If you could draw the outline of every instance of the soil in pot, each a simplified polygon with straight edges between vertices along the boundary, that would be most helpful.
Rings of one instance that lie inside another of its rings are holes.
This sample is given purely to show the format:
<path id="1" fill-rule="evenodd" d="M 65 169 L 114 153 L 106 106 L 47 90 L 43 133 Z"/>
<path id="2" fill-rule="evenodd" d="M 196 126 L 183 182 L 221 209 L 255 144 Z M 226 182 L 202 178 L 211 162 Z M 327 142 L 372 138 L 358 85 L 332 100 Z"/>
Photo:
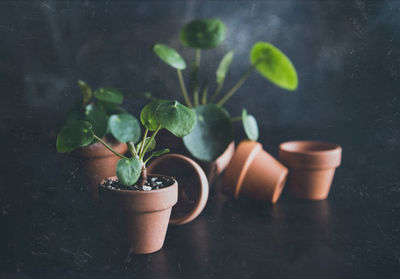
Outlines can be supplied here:
<path id="1" fill-rule="evenodd" d="M 138 254 L 146 254 L 155 252 L 161 249 L 163 245 L 171 213 L 171 209 L 177 203 L 178 189 L 178 185 L 175 179 L 161 175 L 148 175 L 148 179 L 144 186 L 127 187 L 118 182 L 117 177 L 110 177 L 104 180 L 99 186 L 100 203 L 110 226 L 111 230 L 116 232 L 118 238 L 122 237 L 130 246 L 131 252 Z"/>

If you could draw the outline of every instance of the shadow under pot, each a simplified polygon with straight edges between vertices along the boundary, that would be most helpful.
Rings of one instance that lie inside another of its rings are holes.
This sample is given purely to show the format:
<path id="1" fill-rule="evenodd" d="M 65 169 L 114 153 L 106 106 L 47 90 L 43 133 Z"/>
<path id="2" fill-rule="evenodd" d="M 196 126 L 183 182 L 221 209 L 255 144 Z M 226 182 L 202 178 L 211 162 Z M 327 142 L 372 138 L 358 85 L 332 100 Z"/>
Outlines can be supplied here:
<path id="1" fill-rule="evenodd" d="M 336 168 L 340 165 L 341 161 L 342 148 L 337 144 L 314 141 L 292 141 L 280 144 L 279 155 L 281 162 L 289 168 L 289 187 L 292 194 L 297 197 L 302 199 L 319 200 L 324 200 L 328 196 Z"/>
<path id="2" fill-rule="evenodd" d="M 261 143 L 246 140 L 239 144 L 233 157 L 225 172 L 222 183 L 224 190 L 232 194 L 235 198 L 244 197 L 261 200 L 265 200 L 272 203 L 276 203 L 281 193 L 285 183 L 288 171 L 285 167 L 272 156 L 263 149 Z"/>
<path id="3" fill-rule="evenodd" d="M 113 229 L 120 232 L 123 237 L 130 245 L 130 251 L 136 254 L 147 254 L 155 252 L 161 249 L 164 243 L 172 208 L 176 204 L 178 195 L 178 183 L 174 178 L 161 175 L 149 174 L 148 179 L 156 178 L 159 182 L 162 180 L 165 187 L 147 191 L 130 189 L 128 191 L 126 186 L 119 189 L 109 185 L 116 185 L 109 182 L 112 181 L 117 181 L 118 177 L 111 177 L 102 181 L 99 187 L 100 203 L 109 220 L 106 220 L 114 227 Z"/>
<path id="4" fill-rule="evenodd" d="M 99 142 L 77 149 L 73 153 L 75 156 L 81 159 L 81 164 L 85 178 L 88 184 L 88 191 L 90 196 L 95 203 L 99 203 L 99 193 L 98 186 L 101 181 L 107 177 L 116 176 L 116 167 L 117 163 L 120 158 L 114 154 Z M 105 137 L 102 139 L 116 151 L 121 154 L 127 153 L 127 145 L 112 138 Z"/>
<path id="5" fill-rule="evenodd" d="M 159 132 L 159 141 L 157 141 L 157 146 L 161 148 L 169 148 L 172 152 L 181 154 L 187 157 L 191 158 L 198 164 L 202 167 L 208 179 L 209 185 L 212 185 L 215 180 L 227 167 L 229 163 L 232 158 L 235 151 L 235 143 L 232 141 L 228 146 L 226 150 L 215 160 L 211 162 L 206 162 L 195 159 L 186 148 L 181 138 L 178 138 L 168 131 L 164 129 Z"/>

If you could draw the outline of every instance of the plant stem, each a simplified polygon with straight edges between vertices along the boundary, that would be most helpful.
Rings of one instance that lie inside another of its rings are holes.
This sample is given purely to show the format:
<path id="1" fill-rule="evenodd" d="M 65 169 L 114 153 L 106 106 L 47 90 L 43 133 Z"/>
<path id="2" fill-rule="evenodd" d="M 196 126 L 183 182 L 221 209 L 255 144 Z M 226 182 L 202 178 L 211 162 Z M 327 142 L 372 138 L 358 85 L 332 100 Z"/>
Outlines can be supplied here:
<path id="1" fill-rule="evenodd" d="M 222 106 L 228 99 L 232 97 L 232 96 L 243 84 L 256 68 L 256 64 L 258 63 L 255 63 L 255 64 L 251 66 L 239 80 L 228 92 L 217 104 L 218 106 Z"/>
<path id="2" fill-rule="evenodd" d="M 181 70 L 179 69 L 177 69 L 177 71 L 179 82 L 181 89 L 183 95 L 187 106 L 190 108 L 194 107 L 193 106 L 188 95 L 183 79 Z"/>
<path id="3" fill-rule="evenodd" d="M 196 88 L 193 93 L 194 102 L 194 106 L 196 107 L 199 106 L 199 95 L 198 88 Z"/>
<path id="4" fill-rule="evenodd" d="M 93 135 L 95 139 L 99 141 L 101 143 L 108 149 L 113 153 L 121 158 L 125 159 L 129 159 L 128 158 L 121 154 L 115 151 L 106 143 L 100 138 L 98 136 L 94 135 Z"/>
<path id="5" fill-rule="evenodd" d="M 141 142 L 139 149 L 138 156 L 140 157 L 143 151 L 143 150 L 147 136 L 149 130 L 147 129 L 149 128 L 146 128 L 143 139 Z"/>
<path id="6" fill-rule="evenodd" d="M 127 143 L 128 147 L 128 149 L 130 152 L 132 156 L 137 156 L 138 154 L 134 144 L 132 141 L 128 141 Z"/>
<path id="7" fill-rule="evenodd" d="M 151 155 L 145 160 L 143 164 L 146 165 L 149 160 L 155 156 L 153 154 Z"/>
<path id="8" fill-rule="evenodd" d="M 234 122 L 241 121 L 242 120 L 242 116 L 239 116 L 231 118 L 231 121 Z"/>
<path id="9" fill-rule="evenodd" d="M 225 82 L 220 82 L 222 83 L 218 84 L 218 86 L 212 96 L 210 100 L 210 103 L 214 102 L 221 90 L 223 86 L 223 83 Z"/>
<path id="10" fill-rule="evenodd" d="M 145 147 L 144 148 L 142 154 L 141 154 L 139 159 L 142 161 L 143 161 L 143 158 L 152 141 L 153 141 L 156 135 L 161 128 L 161 125 L 159 125 L 155 131 L 153 133 L 149 141 Z"/>
<path id="11" fill-rule="evenodd" d="M 202 105 L 207 104 L 207 100 L 208 88 L 208 83 L 206 83 L 203 88 L 202 96 L 201 99 L 201 103 L 204 104 Z"/>
<path id="12" fill-rule="evenodd" d="M 200 65 L 201 53 L 201 49 L 196 49 L 195 56 L 195 63 L 198 68 Z"/>

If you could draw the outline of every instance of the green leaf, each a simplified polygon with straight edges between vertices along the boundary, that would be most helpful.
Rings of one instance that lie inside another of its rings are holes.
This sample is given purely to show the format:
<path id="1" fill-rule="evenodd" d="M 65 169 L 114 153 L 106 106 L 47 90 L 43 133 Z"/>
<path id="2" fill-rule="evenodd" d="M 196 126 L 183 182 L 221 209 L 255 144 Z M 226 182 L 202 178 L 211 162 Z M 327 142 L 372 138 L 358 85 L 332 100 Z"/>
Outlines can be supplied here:
<path id="1" fill-rule="evenodd" d="M 138 158 L 136 157 L 131 157 L 133 158 L 125 159 L 120 159 L 117 164 L 116 169 L 117 176 L 121 183 L 125 184 L 123 185 L 131 186 L 137 182 L 140 176 L 142 169 L 142 164 Z"/>
<path id="2" fill-rule="evenodd" d="M 156 130 L 159 125 L 159 124 L 156 119 L 155 112 L 160 105 L 164 101 L 160 100 L 156 100 L 151 102 L 144 107 L 141 112 L 140 118 L 141 122 L 145 127 L 151 131 L 152 131 Z"/>
<path id="3" fill-rule="evenodd" d="M 103 107 L 104 111 L 109 115 L 125 113 L 129 113 L 128 112 L 117 104 L 115 103 L 106 102 L 102 101 L 99 101 L 99 105 Z"/>
<path id="4" fill-rule="evenodd" d="M 94 95 L 98 100 L 112 103 L 121 104 L 123 100 L 123 94 L 119 91 L 117 89 L 111 88 L 98 88 L 94 93 Z"/>
<path id="5" fill-rule="evenodd" d="M 78 80 L 78 86 L 79 86 L 82 93 L 82 107 L 84 107 L 88 102 L 91 99 L 92 95 L 92 90 L 90 86 L 85 82 L 81 80 Z"/>
<path id="6" fill-rule="evenodd" d="M 196 116 L 193 110 L 192 110 L 176 101 L 162 101 L 156 109 L 154 113 L 155 118 L 157 123 L 169 131 L 173 134 L 178 137 L 183 137 L 189 134 L 193 129 L 196 123 Z"/>
<path id="7" fill-rule="evenodd" d="M 123 113 L 121 114 L 111 115 L 108 122 L 108 126 L 112 135 L 120 142 L 125 142 L 129 141 L 136 142 L 140 139 L 141 135 L 141 128 L 138 120 L 130 114 Z"/>
<path id="8" fill-rule="evenodd" d="M 99 137 L 101 138 L 106 134 L 108 125 L 108 116 L 102 107 L 97 105 L 91 104 L 90 104 L 85 107 L 85 120 L 91 123 L 93 127 L 92 129 L 95 134 Z"/>
<path id="9" fill-rule="evenodd" d="M 224 81 L 229 68 L 234 56 L 234 51 L 229 51 L 229 52 L 225 54 L 225 55 L 222 59 L 216 72 L 216 79 L 218 84 L 222 84 Z"/>
<path id="10" fill-rule="evenodd" d="M 128 98 L 144 98 L 151 99 L 151 100 L 155 98 L 153 97 L 151 92 L 145 91 L 147 92 L 131 92 L 125 93 L 125 96 Z"/>
<path id="11" fill-rule="evenodd" d="M 171 151 L 167 148 L 163 149 L 157 150 L 152 153 L 152 156 L 157 157 L 168 153 Z"/>
<path id="12" fill-rule="evenodd" d="M 276 85 L 284 89 L 291 90 L 295 90 L 298 85 L 298 79 L 296 70 L 292 63 L 286 55 L 277 48 L 271 44 L 264 42 L 259 42 L 254 44 L 250 55 L 251 62 L 256 68 L 260 74 Z"/>
<path id="13" fill-rule="evenodd" d="M 60 132 L 57 137 L 56 146 L 58 152 L 63 153 L 71 152 L 75 149 L 88 145 L 92 142 L 94 138 L 92 130 L 91 131 L 92 125 L 85 121 L 77 121 L 72 123 L 71 123 L 63 128 Z"/>
<path id="14" fill-rule="evenodd" d="M 205 161 L 213 161 L 223 153 L 233 139 L 233 132 L 232 123 L 229 115 L 226 110 L 214 104 L 208 104 L 194 108 L 197 116 L 197 124 L 191 133 L 183 138 L 184 143 L 186 147 L 195 158 Z"/>
<path id="15" fill-rule="evenodd" d="M 255 118 L 252 115 L 248 115 L 246 109 L 243 109 L 242 112 L 242 123 L 246 134 L 249 140 L 257 141 L 259 136 L 259 132 L 257 122 Z"/>
<path id="16" fill-rule="evenodd" d="M 153 48 L 153 50 L 157 55 L 159 58 L 172 67 L 176 69 L 182 70 L 186 68 L 186 63 L 179 53 L 174 49 L 166 45 L 162 44 L 156 44 Z"/>
<path id="17" fill-rule="evenodd" d="M 213 48 L 217 46 L 225 39 L 226 35 L 226 28 L 223 22 L 217 19 L 198 19 L 190 22 L 185 25 L 182 29 L 180 33 L 180 40 L 183 45 L 189 47 L 203 49 Z"/>
<path id="18" fill-rule="evenodd" d="M 150 152 L 154 150 L 156 146 L 156 141 L 153 139 L 150 144 L 149 147 L 146 152 Z M 139 151 L 139 149 L 142 143 L 142 141 L 140 141 L 136 146 L 136 150 Z M 148 144 L 151 138 L 149 137 L 147 137 L 145 141 L 145 147 Z"/>
<path id="19" fill-rule="evenodd" d="M 66 125 L 79 121 L 84 120 L 84 116 L 81 111 L 76 110 L 72 110 L 68 115 L 66 121 Z"/>

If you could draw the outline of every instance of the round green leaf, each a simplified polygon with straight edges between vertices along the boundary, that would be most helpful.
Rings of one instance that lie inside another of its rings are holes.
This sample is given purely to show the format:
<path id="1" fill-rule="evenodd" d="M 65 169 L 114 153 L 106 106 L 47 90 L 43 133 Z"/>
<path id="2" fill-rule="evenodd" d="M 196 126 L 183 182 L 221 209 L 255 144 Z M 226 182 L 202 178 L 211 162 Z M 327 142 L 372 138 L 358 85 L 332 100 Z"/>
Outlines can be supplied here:
<path id="1" fill-rule="evenodd" d="M 231 120 L 226 110 L 214 104 L 208 104 L 194 108 L 197 116 L 197 124 L 191 133 L 183 138 L 184 143 L 186 147 L 195 158 L 205 161 L 213 161 L 223 153 L 233 139 L 233 129 Z"/>
<path id="2" fill-rule="evenodd" d="M 142 164 L 138 158 L 136 157 L 131 157 L 133 158 L 124 159 L 120 159 L 117 164 L 116 168 L 116 172 L 117 176 L 121 183 L 125 184 L 123 185 L 131 186 L 137 182 L 140 176 L 142 168 Z"/>
<path id="3" fill-rule="evenodd" d="M 111 88 L 98 88 L 94 93 L 94 95 L 98 100 L 112 103 L 121 104 L 123 100 L 123 94 L 119 91 L 117 89 Z"/>
<path id="4" fill-rule="evenodd" d="M 259 136 L 259 132 L 257 122 L 255 118 L 251 115 L 248 115 L 246 109 L 243 109 L 242 114 L 242 123 L 246 134 L 249 140 L 257 141 Z"/>
<path id="5" fill-rule="evenodd" d="M 160 105 L 164 101 L 158 100 L 151 102 L 144 107 L 141 112 L 140 118 L 141 122 L 145 127 L 151 131 L 152 131 L 156 130 L 159 125 L 157 121 L 155 116 L 155 112 Z"/>
<path id="6" fill-rule="evenodd" d="M 85 120 L 91 123 L 93 127 L 92 129 L 96 136 L 100 137 L 100 138 L 104 136 L 106 134 L 108 125 L 108 116 L 102 107 L 97 105 L 91 104 L 90 104 L 85 107 Z"/>
<path id="7" fill-rule="evenodd" d="M 78 86 L 79 86 L 82 93 L 82 107 L 83 107 L 88 103 L 92 96 L 92 90 L 90 86 L 85 82 L 81 80 L 78 80 Z"/>
<path id="8" fill-rule="evenodd" d="M 102 106 L 105 112 L 109 115 L 118 114 L 127 113 L 127 111 L 118 105 L 119 104 L 113 103 L 100 101 L 99 104 L 100 105 Z"/>
<path id="9" fill-rule="evenodd" d="M 60 132 L 57 137 L 56 145 L 57 151 L 61 153 L 65 153 L 73 151 L 73 150 L 90 144 L 94 139 L 92 130 L 92 125 L 85 121 L 78 121 L 71 123 L 63 128 Z"/>
<path id="10" fill-rule="evenodd" d="M 155 111 L 154 115 L 156 120 L 161 126 L 169 131 L 173 134 L 178 137 L 183 137 L 189 134 L 193 129 L 196 123 L 196 115 L 192 110 L 176 101 L 162 101 Z"/>
<path id="11" fill-rule="evenodd" d="M 227 73 L 229 69 L 231 63 L 233 59 L 234 53 L 233 51 L 228 51 L 230 52 L 226 53 L 222 59 L 216 72 L 216 79 L 218 84 L 222 84 L 224 81 Z"/>
<path id="12" fill-rule="evenodd" d="M 153 50 L 157 55 L 159 58 L 172 67 L 176 69 L 182 70 L 186 68 L 186 63 L 179 53 L 174 49 L 166 45 L 162 44 L 156 44 L 153 48 Z"/>
<path id="13" fill-rule="evenodd" d="M 226 28 L 223 22 L 217 19 L 198 19 L 190 22 L 185 25 L 182 29 L 180 33 L 180 40 L 183 45 L 189 47 L 203 49 L 213 48 L 217 46 L 225 39 L 226 33 Z"/>
<path id="14" fill-rule="evenodd" d="M 264 42 L 259 42 L 254 44 L 250 55 L 251 62 L 256 68 L 260 74 L 269 80 L 276 85 L 282 88 L 289 90 L 295 90 L 298 85 L 298 79 L 296 70 L 292 63 L 286 55 L 277 48 L 271 44 Z"/>
<path id="15" fill-rule="evenodd" d="M 152 141 L 151 138 L 149 137 L 147 137 L 145 141 L 145 146 L 149 143 L 150 139 L 151 141 L 151 142 L 146 152 L 150 152 L 154 150 L 156 146 L 156 142 L 153 138 Z M 139 149 L 142 143 L 142 141 L 141 141 L 136 145 L 136 149 L 139 153 Z"/>
<path id="16" fill-rule="evenodd" d="M 108 126 L 112 135 L 120 142 L 125 142 L 129 141 L 136 142 L 140 139 L 141 135 L 141 128 L 139 123 L 137 119 L 129 114 L 123 113 L 121 114 L 111 115 L 109 119 Z"/>

